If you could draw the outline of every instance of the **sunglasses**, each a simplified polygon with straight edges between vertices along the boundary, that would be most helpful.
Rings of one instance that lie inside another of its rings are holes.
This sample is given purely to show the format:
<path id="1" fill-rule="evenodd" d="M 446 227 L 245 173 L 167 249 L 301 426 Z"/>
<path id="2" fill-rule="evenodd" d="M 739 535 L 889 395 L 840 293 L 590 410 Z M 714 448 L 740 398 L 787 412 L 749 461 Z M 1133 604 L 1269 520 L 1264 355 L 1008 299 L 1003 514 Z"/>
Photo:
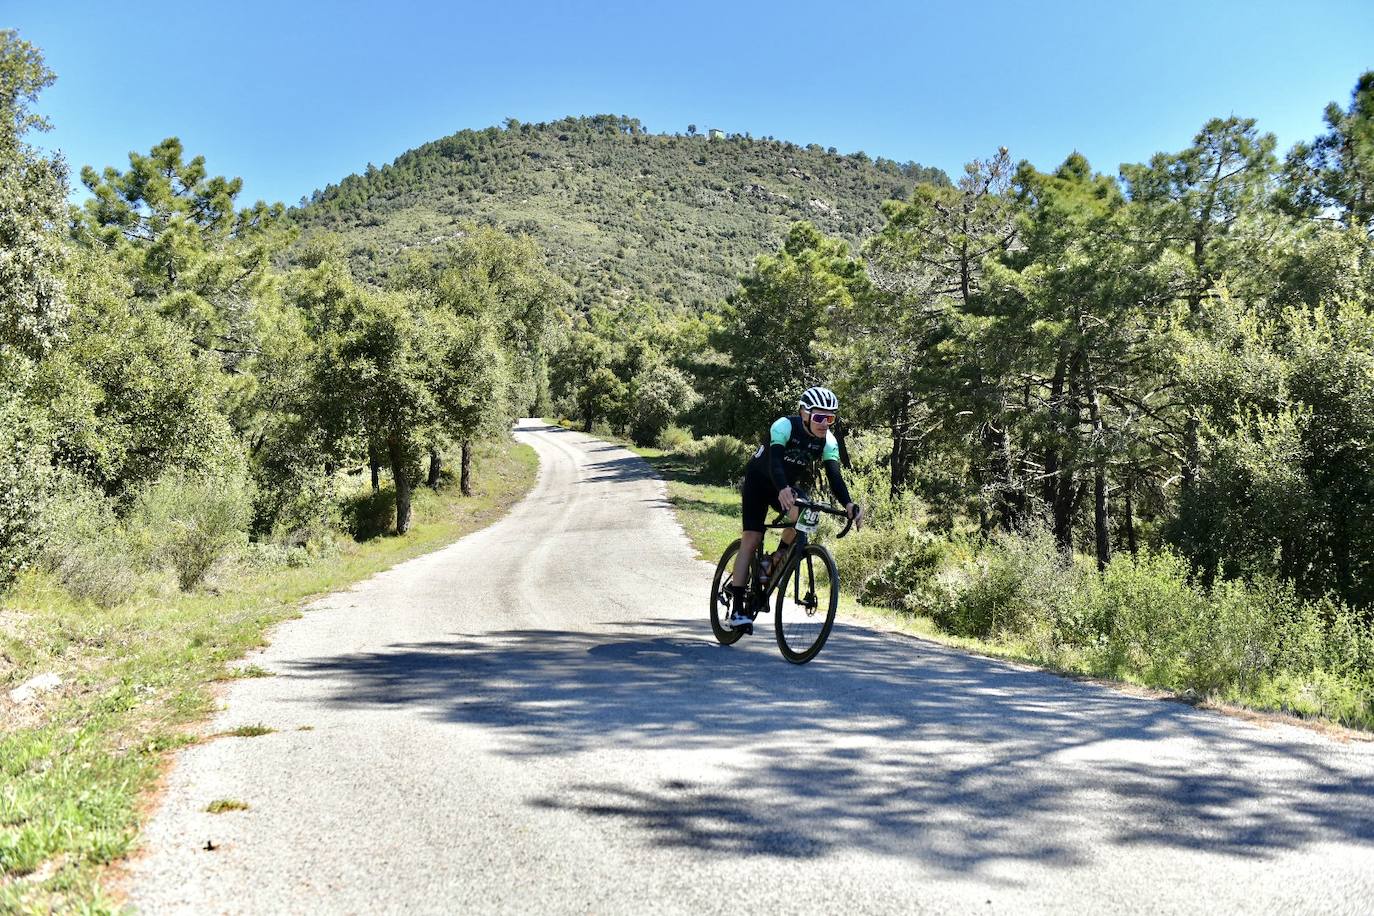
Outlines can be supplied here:
<path id="1" fill-rule="evenodd" d="M 810 415 L 811 420 L 816 423 L 822 425 L 828 425 L 834 423 L 836 419 L 836 415 L 832 413 L 826 413 L 813 411 Z"/>

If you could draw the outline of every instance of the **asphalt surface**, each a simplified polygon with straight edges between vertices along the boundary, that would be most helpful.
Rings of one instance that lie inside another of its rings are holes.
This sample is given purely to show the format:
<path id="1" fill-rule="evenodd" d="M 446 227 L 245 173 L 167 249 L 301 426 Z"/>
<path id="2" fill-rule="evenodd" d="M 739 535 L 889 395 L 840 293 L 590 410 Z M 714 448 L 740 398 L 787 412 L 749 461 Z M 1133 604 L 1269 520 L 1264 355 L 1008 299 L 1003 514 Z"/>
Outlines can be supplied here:
<path id="1" fill-rule="evenodd" d="M 219 738 L 180 752 L 130 878 L 130 901 L 146 913 L 756 912 L 1165 913 L 1169 912 L 1374 912 L 1374 744 L 1334 740 L 1301 728 L 1260 724 L 1021 669 L 841 620 L 819 659 L 803 667 L 783 662 L 767 629 L 727 649 L 714 644 L 706 614 L 711 567 L 695 559 L 650 469 L 632 453 L 577 433 L 523 420 L 517 435 L 540 452 L 538 487 L 502 521 L 445 549 L 402 565 L 324 600 L 274 632 L 270 648 L 251 659 L 277 676 L 234 682 L 212 732 L 260 722 L 277 730 L 257 738 Z M 215 799 L 242 799 L 249 810 L 209 815 L 204 808 Z"/>

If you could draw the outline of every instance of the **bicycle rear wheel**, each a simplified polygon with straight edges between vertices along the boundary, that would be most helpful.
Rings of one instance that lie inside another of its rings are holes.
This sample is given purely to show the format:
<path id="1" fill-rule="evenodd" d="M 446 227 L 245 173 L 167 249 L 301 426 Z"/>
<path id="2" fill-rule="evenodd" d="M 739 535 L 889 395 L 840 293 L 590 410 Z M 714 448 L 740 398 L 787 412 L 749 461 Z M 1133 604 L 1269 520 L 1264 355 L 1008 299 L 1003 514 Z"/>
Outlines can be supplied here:
<path id="1" fill-rule="evenodd" d="M 731 597 L 726 587 L 731 583 L 732 568 L 741 543 L 738 539 L 727 547 L 718 564 L 713 580 L 711 589 L 709 615 L 713 633 L 720 644 L 730 645 L 739 640 L 743 634 L 743 630 L 734 630 L 726 628 L 722 623 L 730 617 L 732 608 Z"/>
<path id="2" fill-rule="evenodd" d="M 824 546 L 809 544 L 799 552 L 785 572 L 785 578 L 779 583 L 775 609 L 775 632 L 781 654 L 790 662 L 797 664 L 808 662 L 821 650 L 831 631 L 838 606 L 839 592 L 839 575 L 834 559 Z"/>

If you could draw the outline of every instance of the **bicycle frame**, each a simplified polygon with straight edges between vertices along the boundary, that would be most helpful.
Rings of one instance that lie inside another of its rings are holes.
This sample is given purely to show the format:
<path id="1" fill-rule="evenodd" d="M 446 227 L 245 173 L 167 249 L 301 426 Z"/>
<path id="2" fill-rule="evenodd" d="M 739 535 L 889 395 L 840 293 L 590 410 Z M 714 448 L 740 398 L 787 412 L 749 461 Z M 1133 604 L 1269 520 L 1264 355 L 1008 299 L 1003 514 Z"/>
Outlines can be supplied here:
<path id="1" fill-rule="evenodd" d="M 787 550 L 770 572 L 768 581 L 764 583 L 762 593 L 758 595 L 759 611 L 767 611 L 769 604 L 778 588 L 786 579 L 780 574 L 789 568 L 792 558 L 799 549 L 803 549 L 809 541 L 809 535 L 803 531 L 797 531 Z M 842 538 L 847 534 L 853 522 L 844 511 L 838 510 L 830 506 L 799 498 L 795 504 L 803 509 L 813 509 L 826 513 L 846 518 L 846 524 L 838 536 Z M 765 548 L 766 532 L 770 530 L 784 530 L 796 527 L 796 523 L 788 520 L 765 524 L 765 537 L 761 539 L 755 551 L 753 569 L 759 569 L 766 553 Z"/>
<path id="2" fill-rule="evenodd" d="M 794 554 L 807 543 L 808 535 L 803 532 L 798 532 L 771 571 L 759 599 L 764 609 L 766 609 L 774 594 L 785 579 L 780 573 L 789 567 Z M 754 558 L 755 568 L 761 568 L 761 563 L 767 552 L 764 547 L 764 539 L 761 539 Z M 765 532 L 769 530 L 785 530 L 795 527 L 792 522 L 765 524 Z"/>

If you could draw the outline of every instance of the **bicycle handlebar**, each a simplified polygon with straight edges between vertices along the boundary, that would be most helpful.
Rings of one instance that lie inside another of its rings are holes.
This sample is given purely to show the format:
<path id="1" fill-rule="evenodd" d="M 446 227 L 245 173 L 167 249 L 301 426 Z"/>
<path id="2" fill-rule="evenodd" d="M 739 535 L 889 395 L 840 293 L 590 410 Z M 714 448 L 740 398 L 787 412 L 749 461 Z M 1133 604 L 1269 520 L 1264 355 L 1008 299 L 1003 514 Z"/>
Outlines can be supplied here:
<path id="1" fill-rule="evenodd" d="M 830 505 L 817 503 L 804 498 L 797 498 L 794 503 L 801 508 L 814 509 L 827 514 L 846 518 L 846 524 L 837 536 L 837 540 L 845 537 L 852 527 L 854 520 L 846 510 L 834 507 Z"/>

